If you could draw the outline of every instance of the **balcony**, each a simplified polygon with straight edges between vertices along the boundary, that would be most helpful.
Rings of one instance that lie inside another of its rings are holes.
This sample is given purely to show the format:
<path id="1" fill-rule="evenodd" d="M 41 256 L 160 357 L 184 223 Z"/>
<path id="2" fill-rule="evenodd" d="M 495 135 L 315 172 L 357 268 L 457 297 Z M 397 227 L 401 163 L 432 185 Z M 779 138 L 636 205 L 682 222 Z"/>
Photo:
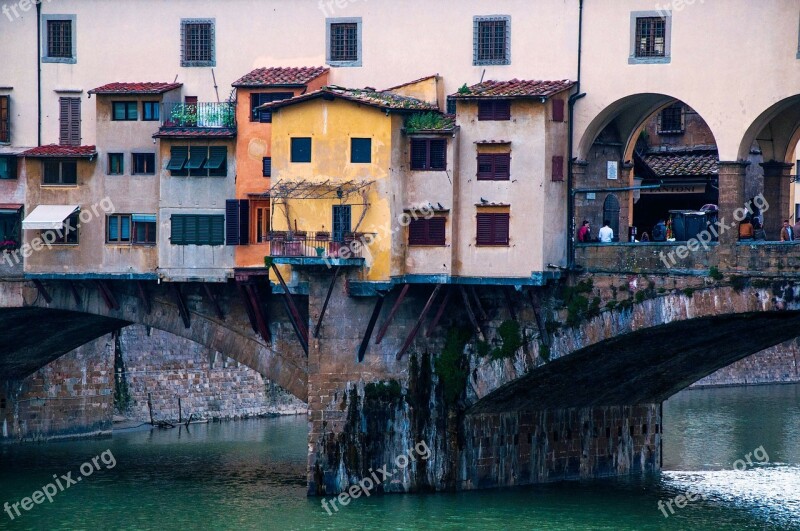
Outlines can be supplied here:
<path id="1" fill-rule="evenodd" d="M 365 247 L 373 235 L 365 233 L 346 233 L 341 237 L 334 237 L 328 232 L 306 232 L 302 231 L 290 232 L 274 231 L 269 233 L 270 253 L 273 263 L 279 264 L 298 265 L 354 266 L 361 266 L 365 260 L 363 256 Z"/>
<path id="2" fill-rule="evenodd" d="M 166 102 L 161 104 L 160 121 L 160 129 L 154 136 L 158 138 L 167 137 L 179 138 L 192 137 L 209 137 L 232 138 L 236 133 L 235 103 L 229 102 L 204 102 L 192 103 Z"/>

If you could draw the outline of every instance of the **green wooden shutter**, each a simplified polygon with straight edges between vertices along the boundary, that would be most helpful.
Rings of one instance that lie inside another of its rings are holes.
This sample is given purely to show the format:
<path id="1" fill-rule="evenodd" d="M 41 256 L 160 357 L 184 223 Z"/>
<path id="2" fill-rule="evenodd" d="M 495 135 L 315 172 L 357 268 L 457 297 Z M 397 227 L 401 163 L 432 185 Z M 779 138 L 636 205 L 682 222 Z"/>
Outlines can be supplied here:
<path id="1" fill-rule="evenodd" d="M 185 236 L 185 216 L 177 215 L 171 215 L 171 227 L 170 240 L 173 245 L 186 245 Z"/>

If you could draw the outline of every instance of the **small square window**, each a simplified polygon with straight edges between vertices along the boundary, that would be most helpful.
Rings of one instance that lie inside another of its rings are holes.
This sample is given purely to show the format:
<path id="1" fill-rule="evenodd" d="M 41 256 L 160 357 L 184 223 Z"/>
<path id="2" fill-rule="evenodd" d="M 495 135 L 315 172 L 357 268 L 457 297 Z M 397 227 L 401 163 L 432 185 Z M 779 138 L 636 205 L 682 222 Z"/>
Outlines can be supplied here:
<path id="1" fill-rule="evenodd" d="M 446 218 L 442 216 L 437 216 L 427 219 L 412 219 L 409 224 L 408 239 L 409 246 L 444 246 L 446 243 Z"/>
<path id="2" fill-rule="evenodd" d="M 479 153 L 477 157 L 477 180 L 510 180 L 510 171 L 511 153 Z"/>
<path id="3" fill-rule="evenodd" d="M 658 134 L 680 134 L 684 132 L 684 106 L 680 103 L 676 103 L 662 110 L 658 118 Z"/>
<path id="4" fill-rule="evenodd" d="M 511 100 L 487 100 L 478 102 L 478 121 L 506 121 L 511 119 Z"/>
<path id="5" fill-rule="evenodd" d="M 263 177 L 271 177 L 271 170 L 272 172 L 271 163 L 271 157 L 264 157 L 262 160 L 262 173 Z"/>
<path id="6" fill-rule="evenodd" d="M 671 30 L 672 18 L 670 10 L 661 10 L 659 11 L 640 11 L 632 12 L 630 16 L 630 45 L 629 64 L 669 63 L 671 52 Z"/>
<path id="7" fill-rule="evenodd" d="M 155 153 L 132 153 L 133 173 L 135 175 L 151 175 L 155 174 Z"/>
<path id="8" fill-rule="evenodd" d="M 131 239 L 131 215 L 108 215 L 107 219 L 106 243 L 129 243 Z"/>
<path id="9" fill-rule="evenodd" d="M 108 175 L 120 175 L 124 174 L 124 154 L 120 153 L 108 153 Z"/>
<path id="10" fill-rule="evenodd" d="M 160 118 L 160 102 L 155 102 L 146 101 L 142 103 L 142 121 L 158 121 Z"/>
<path id="11" fill-rule="evenodd" d="M 362 58 L 362 23 L 361 18 L 336 18 L 327 20 L 327 63 L 335 67 L 350 67 L 361 66 Z"/>
<path id="12" fill-rule="evenodd" d="M 47 30 L 47 58 L 73 58 L 72 51 L 73 47 L 72 20 L 46 20 Z"/>
<path id="13" fill-rule="evenodd" d="M 479 246 L 509 246 L 509 228 L 510 214 L 506 212 L 498 213 L 477 213 L 477 225 L 476 244 Z"/>
<path id="14" fill-rule="evenodd" d="M 371 158 L 372 138 L 351 138 L 351 163 L 371 163 Z"/>
<path id="15" fill-rule="evenodd" d="M 0 179 L 17 179 L 17 158 L 13 156 L 0 156 Z"/>
<path id="16" fill-rule="evenodd" d="M 73 160 L 47 160 L 43 162 L 43 184 L 48 185 L 77 185 L 77 162 Z"/>
<path id="17" fill-rule="evenodd" d="M 215 25 L 213 19 L 182 19 L 181 24 L 181 66 L 186 67 L 199 67 L 216 66 L 215 55 Z"/>
<path id="18" fill-rule="evenodd" d="M 479 17 L 475 16 L 473 20 L 473 50 L 474 54 L 473 65 L 510 65 L 510 16 L 499 16 Z"/>
<path id="19" fill-rule="evenodd" d="M 131 101 L 129 102 L 112 102 L 112 121 L 134 121 L 138 119 L 137 102 Z"/>
<path id="20" fill-rule="evenodd" d="M 416 138 L 411 140 L 411 161 L 410 166 L 412 171 L 442 171 L 446 170 L 447 149 L 447 141 L 444 139 L 422 139 Z"/>
<path id="21" fill-rule="evenodd" d="M 151 245 L 156 243 L 156 214 L 131 214 L 132 226 L 132 244 Z"/>
<path id="22" fill-rule="evenodd" d="M 291 138 L 291 163 L 310 163 L 311 159 L 312 139 L 308 137 Z"/>

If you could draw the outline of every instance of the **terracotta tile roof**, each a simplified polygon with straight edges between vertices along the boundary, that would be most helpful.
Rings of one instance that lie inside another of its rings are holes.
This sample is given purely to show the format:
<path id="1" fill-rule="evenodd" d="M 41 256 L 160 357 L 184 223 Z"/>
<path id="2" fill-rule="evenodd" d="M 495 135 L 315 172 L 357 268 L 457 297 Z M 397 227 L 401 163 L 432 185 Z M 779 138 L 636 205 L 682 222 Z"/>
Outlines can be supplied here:
<path id="1" fill-rule="evenodd" d="M 137 83 L 123 82 L 116 82 L 107 84 L 90 90 L 88 94 L 96 94 L 123 95 L 128 94 L 135 95 L 140 94 L 144 95 L 161 94 L 181 87 L 183 83 L 149 82 L 141 82 Z"/>
<path id="2" fill-rule="evenodd" d="M 160 129 L 157 133 L 153 134 L 153 138 L 234 138 L 237 132 L 235 128 L 215 127 L 171 127 Z"/>
<path id="3" fill-rule="evenodd" d="M 97 155 L 96 146 L 92 145 L 84 146 L 70 146 L 51 144 L 49 145 L 41 146 L 30 149 L 21 153 L 20 156 L 24 157 L 37 158 L 55 157 L 64 158 L 89 158 Z"/>
<path id="4" fill-rule="evenodd" d="M 412 134 L 448 133 L 453 132 L 456 128 L 456 116 L 451 114 L 441 114 L 437 112 L 433 112 L 437 119 L 435 122 L 426 122 L 424 126 L 416 128 L 407 121 L 405 126 L 407 133 Z"/>
<path id="5" fill-rule="evenodd" d="M 329 71 L 329 68 L 323 67 L 273 67 L 269 68 L 259 68 L 252 71 L 239 79 L 231 85 L 235 87 L 258 87 L 281 86 L 302 86 L 307 84 L 318 77 Z"/>
<path id="6" fill-rule="evenodd" d="M 457 99 L 482 98 L 505 98 L 548 97 L 568 89 L 574 85 L 574 81 L 566 80 L 555 81 L 521 80 L 513 79 L 509 81 L 485 81 L 467 88 L 465 92 L 463 88 L 451 96 Z"/>
<path id="7" fill-rule="evenodd" d="M 326 86 L 319 90 L 293 98 L 265 104 L 258 109 L 271 109 L 283 107 L 322 97 L 336 97 L 390 111 L 439 111 L 437 106 L 412 97 L 401 96 L 387 91 L 378 91 L 372 88 L 356 89 L 349 89 L 336 86 Z"/>
<path id="8" fill-rule="evenodd" d="M 690 176 L 701 176 L 718 175 L 718 155 L 716 151 L 688 152 L 678 152 L 651 153 L 644 155 L 643 161 L 657 177 Z"/>

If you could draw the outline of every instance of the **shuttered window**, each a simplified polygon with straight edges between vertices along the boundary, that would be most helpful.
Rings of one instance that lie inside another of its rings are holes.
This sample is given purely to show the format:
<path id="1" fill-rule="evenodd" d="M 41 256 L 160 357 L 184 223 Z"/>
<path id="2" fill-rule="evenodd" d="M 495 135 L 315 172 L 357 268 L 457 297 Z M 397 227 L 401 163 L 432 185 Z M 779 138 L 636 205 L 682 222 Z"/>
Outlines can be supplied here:
<path id="1" fill-rule="evenodd" d="M 249 242 L 249 200 L 243 199 L 226 200 L 225 231 L 227 245 L 247 245 Z"/>
<path id="2" fill-rule="evenodd" d="M 441 246 L 445 245 L 445 234 L 446 218 L 442 216 L 438 216 L 427 219 L 411 219 L 409 226 L 409 237 L 408 244 L 411 246 Z"/>
<path id="3" fill-rule="evenodd" d="M 258 110 L 259 106 L 267 103 L 293 98 L 293 92 L 276 92 L 274 93 L 251 93 L 250 98 L 251 113 L 250 117 L 250 121 L 265 123 L 271 123 L 272 119 L 272 110 Z"/>
<path id="4" fill-rule="evenodd" d="M 62 145 L 80 145 L 81 137 L 80 133 L 81 125 L 80 115 L 81 111 L 81 98 L 63 97 L 59 99 L 60 111 L 59 115 L 60 123 L 60 128 L 59 143 Z"/>
<path id="5" fill-rule="evenodd" d="M 478 102 L 478 117 L 479 121 L 505 121 L 510 120 L 511 114 L 511 100 L 485 100 Z"/>
<path id="6" fill-rule="evenodd" d="M 552 181 L 556 182 L 560 182 L 564 180 L 564 156 L 552 156 Z"/>
<path id="7" fill-rule="evenodd" d="M 565 118 L 565 103 L 563 99 L 552 99 L 552 120 L 555 122 L 564 122 Z"/>
<path id="8" fill-rule="evenodd" d="M 271 157 L 264 157 L 262 160 L 262 173 L 263 177 L 271 177 Z"/>
<path id="9" fill-rule="evenodd" d="M 510 162 L 511 158 L 510 153 L 482 153 L 477 155 L 477 176 L 478 180 L 510 180 Z"/>
<path id="10" fill-rule="evenodd" d="M 173 214 L 171 217 L 171 231 L 170 240 L 173 245 L 213 245 L 215 246 L 224 245 L 225 241 L 225 215 L 179 215 Z"/>
<path id="11" fill-rule="evenodd" d="M 0 96 L 0 143 L 10 143 L 10 97 L 6 95 L 7 96 Z"/>
<path id="12" fill-rule="evenodd" d="M 444 139 L 411 139 L 411 169 L 415 171 L 442 171 L 446 170 L 447 149 L 447 141 Z"/>
<path id="13" fill-rule="evenodd" d="M 509 227 L 510 213 L 477 213 L 477 220 L 476 243 L 480 246 L 507 246 L 509 243 Z"/>
<path id="14" fill-rule="evenodd" d="M 227 146 L 171 146 L 171 157 L 167 167 L 172 176 L 185 176 L 202 177 L 206 176 L 219 177 L 227 177 Z"/>

